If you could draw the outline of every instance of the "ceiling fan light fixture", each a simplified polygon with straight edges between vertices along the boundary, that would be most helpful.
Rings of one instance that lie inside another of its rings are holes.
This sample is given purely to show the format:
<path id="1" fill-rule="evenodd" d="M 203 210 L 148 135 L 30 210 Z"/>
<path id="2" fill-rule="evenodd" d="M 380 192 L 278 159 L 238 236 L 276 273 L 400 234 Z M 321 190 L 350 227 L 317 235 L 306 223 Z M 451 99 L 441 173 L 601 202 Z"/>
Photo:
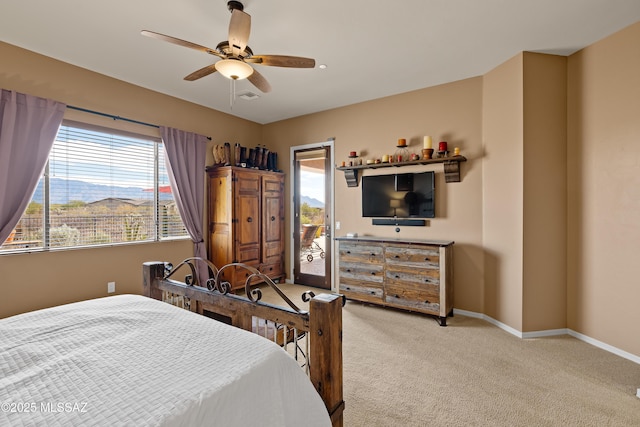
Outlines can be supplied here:
<path id="1" fill-rule="evenodd" d="M 245 79 L 251 75 L 254 71 L 252 67 L 248 64 L 239 60 L 235 59 L 224 59 L 216 62 L 215 67 L 217 71 L 225 77 L 229 79 L 236 80 L 240 80 Z"/>

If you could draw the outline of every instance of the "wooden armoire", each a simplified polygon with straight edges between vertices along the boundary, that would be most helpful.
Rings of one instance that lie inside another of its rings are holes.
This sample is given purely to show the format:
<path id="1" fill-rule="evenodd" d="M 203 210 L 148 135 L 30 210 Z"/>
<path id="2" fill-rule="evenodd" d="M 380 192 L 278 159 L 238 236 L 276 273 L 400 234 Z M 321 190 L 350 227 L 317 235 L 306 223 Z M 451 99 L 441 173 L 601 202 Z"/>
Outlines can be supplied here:
<path id="1" fill-rule="evenodd" d="M 208 169 L 208 217 L 209 237 L 208 258 L 218 268 L 230 263 L 237 262 L 253 266 L 276 281 L 284 278 L 284 173 L 229 166 Z M 236 269 L 222 277 L 229 282 L 234 290 L 243 287 L 248 276 L 247 270 Z"/>

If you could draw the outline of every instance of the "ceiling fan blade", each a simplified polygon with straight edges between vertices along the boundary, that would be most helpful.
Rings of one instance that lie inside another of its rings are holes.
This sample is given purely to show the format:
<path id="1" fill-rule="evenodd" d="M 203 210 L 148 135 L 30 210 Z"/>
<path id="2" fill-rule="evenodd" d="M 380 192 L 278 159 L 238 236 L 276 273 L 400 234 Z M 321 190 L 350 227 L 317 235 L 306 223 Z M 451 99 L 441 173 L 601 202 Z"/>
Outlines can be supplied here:
<path id="1" fill-rule="evenodd" d="M 232 51 L 233 56 L 238 57 L 243 53 L 247 45 L 250 33 L 251 23 L 251 19 L 250 15 L 238 9 L 233 9 L 229 26 L 229 32 L 228 41 Z"/>
<path id="2" fill-rule="evenodd" d="M 203 46 L 187 41 L 170 36 L 146 30 L 142 30 L 141 33 L 142 35 L 157 39 L 181 46 L 193 49 L 224 58 L 224 55 L 221 54 L 214 49 Z"/>
<path id="3" fill-rule="evenodd" d="M 256 70 L 254 69 L 253 73 L 247 78 L 254 86 L 264 93 L 267 93 L 271 91 L 271 87 L 267 80 Z"/>
<path id="4" fill-rule="evenodd" d="M 212 64 L 195 71 L 184 78 L 184 80 L 191 81 L 193 81 L 201 78 L 216 72 L 216 69 L 215 64 Z"/>
<path id="5" fill-rule="evenodd" d="M 315 67 L 315 60 L 310 58 L 280 55 L 255 55 L 246 59 L 246 62 L 250 62 L 268 66 L 288 67 L 297 68 L 311 68 Z"/>

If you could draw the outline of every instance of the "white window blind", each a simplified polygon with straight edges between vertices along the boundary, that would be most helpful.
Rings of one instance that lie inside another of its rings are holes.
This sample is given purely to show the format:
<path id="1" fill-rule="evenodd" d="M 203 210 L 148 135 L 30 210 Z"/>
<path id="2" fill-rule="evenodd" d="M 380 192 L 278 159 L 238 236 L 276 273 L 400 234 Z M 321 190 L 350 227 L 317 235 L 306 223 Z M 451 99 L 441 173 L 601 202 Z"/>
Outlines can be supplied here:
<path id="1" fill-rule="evenodd" d="M 187 235 L 174 201 L 165 167 L 164 152 L 160 139 L 69 122 L 65 122 L 60 128 L 49 157 L 47 168 L 29 207 L 16 228 L 17 232 L 10 247 L 20 249 L 19 241 L 28 242 L 22 247 L 64 248 L 121 243 L 151 241 Z"/>

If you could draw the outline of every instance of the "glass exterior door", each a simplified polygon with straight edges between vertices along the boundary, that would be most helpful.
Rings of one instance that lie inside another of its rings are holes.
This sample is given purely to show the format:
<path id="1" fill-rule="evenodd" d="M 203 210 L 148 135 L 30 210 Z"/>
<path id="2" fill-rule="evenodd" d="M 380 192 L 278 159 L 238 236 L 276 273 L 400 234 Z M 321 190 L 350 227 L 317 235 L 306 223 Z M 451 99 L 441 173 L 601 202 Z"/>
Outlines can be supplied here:
<path id="1" fill-rule="evenodd" d="M 331 240 L 330 213 L 331 187 L 330 146 L 319 146 L 319 147 L 303 149 L 294 151 L 294 283 L 327 289 L 331 289 L 330 277 L 331 259 Z"/>

